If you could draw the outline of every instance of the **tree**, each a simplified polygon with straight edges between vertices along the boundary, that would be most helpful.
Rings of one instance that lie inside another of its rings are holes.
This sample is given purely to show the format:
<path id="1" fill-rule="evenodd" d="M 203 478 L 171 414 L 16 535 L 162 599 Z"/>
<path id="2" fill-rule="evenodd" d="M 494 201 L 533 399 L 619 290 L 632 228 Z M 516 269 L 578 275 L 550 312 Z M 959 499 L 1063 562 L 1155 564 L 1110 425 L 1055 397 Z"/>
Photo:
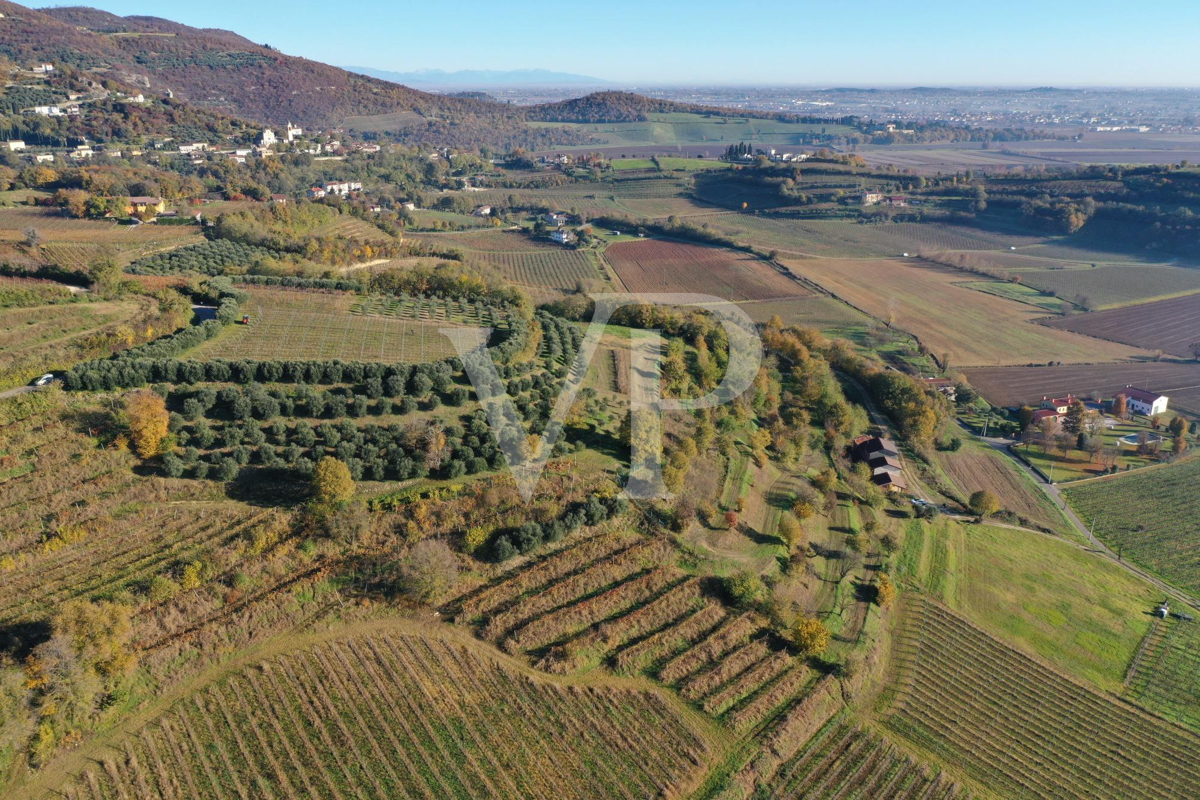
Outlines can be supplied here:
<path id="1" fill-rule="evenodd" d="M 338 505 L 348 500 L 354 495 L 355 485 L 348 466 L 343 462 L 331 456 L 325 456 L 319 461 L 314 469 L 311 482 L 314 498 L 318 504 L 327 506 Z"/>
<path id="2" fill-rule="evenodd" d="M 972 512 L 981 518 L 990 516 L 998 512 L 1001 507 L 1000 501 L 994 493 L 989 490 L 979 490 L 972 494 L 969 499 L 969 506 Z"/>
<path id="3" fill-rule="evenodd" d="M 1112 405 L 1112 415 L 1120 419 L 1124 419 L 1128 414 L 1128 408 L 1127 399 L 1124 394 L 1119 394 L 1114 399 Z"/>
<path id="4" fill-rule="evenodd" d="M 1068 434 L 1077 435 L 1083 431 L 1086 413 L 1086 409 L 1081 401 L 1076 399 L 1069 405 L 1067 413 L 1062 423 L 1063 428 Z"/>
<path id="5" fill-rule="evenodd" d="M 169 433 L 169 418 L 164 399 L 156 393 L 148 390 L 140 390 L 129 395 L 126 400 L 125 408 L 129 423 L 130 436 L 132 447 L 140 458 L 149 458 L 158 454 L 163 442 Z"/>
<path id="6" fill-rule="evenodd" d="M 427 539 L 416 544 L 402 563 L 400 571 L 401 584 L 405 592 L 425 602 L 430 602 L 441 596 L 454 585 L 458 577 L 458 566 L 456 557 L 448 544 L 441 540 Z"/>
<path id="7" fill-rule="evenodd" d="M 820 654 L 827 648 L 830 640 L 830 632 L 822 622 L 815 617 L 806 616 L 799 618 L 793 627 L 793 641 L 801 656 L 806 656 Z"/>
<path id="8" fill-rule="evenodd" d="M 896 592 L 895 586 L 888 575 L 884 572 L 880 572 L 877 577 L 876 586 L 875 603 L 881 607 L 888 607 L 894 600 Z"/>
<path id="9" fill-rule="evenodd" d="M 759 604 L 765 595 L 766 589 L 760 577 L 752 573 L 745 571 L 740 571 L 724 579 L 724 587 L 734 605 L 743 608 L 749 608 Z"/>
<path id="10" fill-rule="evenodd" d="M 789 548 L 793 550 L 803 543 L 803 530 L 801 524 L 791 515 L 785 514 L 781 516 L 778 527 L 778 533 L 780 537 Z"/>

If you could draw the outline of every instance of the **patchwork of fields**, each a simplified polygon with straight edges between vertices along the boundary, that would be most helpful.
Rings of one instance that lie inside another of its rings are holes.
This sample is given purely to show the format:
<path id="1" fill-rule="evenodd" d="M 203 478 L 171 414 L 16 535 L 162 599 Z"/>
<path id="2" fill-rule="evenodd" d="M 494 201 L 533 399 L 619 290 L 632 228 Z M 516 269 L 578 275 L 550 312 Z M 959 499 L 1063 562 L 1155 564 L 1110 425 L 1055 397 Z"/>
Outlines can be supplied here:
<path id="1" fill-rule="evenodd" d="M 885 713 L 886 728 L 920 749 L 954 765 L 982 785 L 1004 796 L 1076 798 L 1104 796 L 1178 798 L 1200 794 L 1200 737 L 1065 678 L 1039 662 L 1005 646 L 941 606 L 913 595 L 905 599 L 904 622 L 896 643 L 894 667 L 898 680 L 893 701 Z"/>
<path id="2" fill-rule="evenodd" d="M 655 691 L 562 683 L 534 677 L 523 669 L 456 641 L 386 630 L 323 643 L 269 659 L 225 677 L 192 694 L 103 754 L 64 793 L 66 797 L 155 796 L 224 797 L 228 796 L 495 797 L 575 798 L 593 795 L 637 797 L 684 791 L 694 783 L 700 766 L 713 746 Z"/>
<path id="3" fill-rule="evenodd" d="M 19 207 L 15 208 L 0 208 L 0 241 L 21 241 L 26 238 L 25 231 L 35 229 L 43 241 L 50 243 L 75 242 L 79 243 L 121 245 L 144 245 L 148 243 L 174 244 L 184 240 L 200 241 L 199 227 L 189 225 L 160 225 L 156 224 L 122 225 L 110 221 L 72 219 L 53 209 Z"/>
<path id="4" fill-rule="evenodd" d="M 1089 301 L 1089 307 L 1097 308 L 1114 307 L 1161 298 L 1200 292 L 1200 270 L 1168 266 L 1134 265 L 1025 270 L 1016 273 L 1025 285 L 1058 295 L 1069 300 L 1081 296 Z M 1151 316 L 1158 316 L 1147 308 L 1145 312 Z"/>
<path id="5" fill-rule="evenodd" d="M 938 460 L 947 475 L 965 497 L 984 489 L 992 491 L 999 498 L 1002 508 L 1036 524 L 1059 532 L 1070 529 L 1062 514 L 1038 487 L 1005 456 L 983 446 L 968 442 L 957 452 L 938 452 Z"/>
<path id="6" fill-rule="evenodd" d="M 922 261 L 806 259 L 786 262 L 790 270 L 817 283 L 854 306 L 915 336 L 936 355 L 949 354 L 952 365 L 963 366 L 1021 364 L 1052 361 L 1087 362 L 1131 359 L 1143 353 L 1134 348 L 1032 324 L 1046 313 L 1031 306 L 962 287 L 962 272 Z"/>
<path id="7" fill-rule="evenodd" d="M 767 263 L 753 256 L 724 249 L 661 240 L 621 242 L 610 245 L 604 254 L 626 289 L 636 293 L 671 292 L 689 292 L 706 294 L 734 301 L 759 300 L 810 295 L 810 291 L 798 282 L 779 273 Z"/>
<path id="8" fill-rule="evenodd" d="M 394 313 L 382 314 L 389 308 L 374 300 L 361 300 L 354 294 L 254 288 L 242 310 L 251 317 L 249 324 L 230 326 L 217 337 L 199 346 L 188 355 L 200 359 L 249 359 L 254 360 L 293 359 L 367 361 L 390 363 L 423 363 L 454 356 L 456 352 L 452 343 L 438 331 L 440 327 L 459 324 L 443 304 L 426 302 L 419 307 L 397 306 Z"/>

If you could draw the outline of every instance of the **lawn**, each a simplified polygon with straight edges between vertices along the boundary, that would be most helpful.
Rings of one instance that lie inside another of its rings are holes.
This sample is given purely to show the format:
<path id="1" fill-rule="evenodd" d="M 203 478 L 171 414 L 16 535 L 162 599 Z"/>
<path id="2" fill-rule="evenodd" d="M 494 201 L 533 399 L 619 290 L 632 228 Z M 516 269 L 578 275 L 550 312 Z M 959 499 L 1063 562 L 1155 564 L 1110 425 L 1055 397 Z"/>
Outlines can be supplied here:
<path id="1" fill-rule="evenodd" d="M 1055 483 L 1064 483 L 1104 475 L 1101 459 L 1094 459 L 1089 452 L 1072 449 L 1064 453 L 1051 446 L 1044 448 L 1037 443 L 1017 447 L 1018 453 Z M 1142 432 L 1163 438 L 1160 444 L 1162 455 L 1169 455 L 1172 443 L 1166 425 L 1174 415 L 1170 413 L 1164 416 L 1162 428 L 1155 432 L 1147 418 L 1135 416 L 1129 420 L 1119 421 L 1111 428 L 1105 427 L 1100 435 L 1107 448 L 1119 448 L 1120 454 L 1116 459 L 1115 464 L 1118 470 L 1125 471 L 1161 463 L 1161 459 L 1154 455 L 1138 455 L 1136 445 L 1121 440 L 1130 437 L 1135 438 Z"/>

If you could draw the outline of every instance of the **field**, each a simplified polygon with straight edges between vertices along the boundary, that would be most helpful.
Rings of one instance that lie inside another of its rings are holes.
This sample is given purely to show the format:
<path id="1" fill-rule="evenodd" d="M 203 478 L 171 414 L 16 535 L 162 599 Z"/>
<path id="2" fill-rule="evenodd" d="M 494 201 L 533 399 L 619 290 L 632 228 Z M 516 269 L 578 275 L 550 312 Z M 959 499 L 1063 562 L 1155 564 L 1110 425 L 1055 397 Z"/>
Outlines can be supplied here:
<path id="1" fill-rule="evenodd" d="M 561 673 L 603 664 L 624 675 L 645 672 L 678 689 L 683 697 L 736 730 L 749 730 L 800 697 L 816 675 L 771 638 L 763 619 L 751 614 L 737 614 L 723 607 L 700 582 L 669 565 L 674 555 L 665 543 L 609 534 L 595 537 L 548 557 L 467 597 L 457 607 L 457 620 L 479 624 L 479 635 L 509 652 L 530 654 L 541 669 Z"/>
<path id="2" fill-rule="evenodd" d="M 532 676 L 527 670 L 452 639 L 385 629 L 316 645 L 273 657 L 224 677 L 182 699 L 156 719 L 92 759 L 94 763 L 64 792 L 67 798 L 96 798 L 116 796 L 445 797 L 491 796 L 561 798 L 674 794 L 692 785 L 711 747 L 670 702 L 653 691 L 558 682 Z"/>
<path id="3" fill-rule="evenodd" d="M 701 293 L 736 301 L 769 299 L 810 295 L 809 291 L 797 282 L 779 273 L 767 263 L 752 256 L 724 249 L 659 240 L 633 242 L 621 242 L 609 246 L 604 255 L 626 288 L 634 293 L 668 292 Z"/>
<path id="4" fill-rule="evenodd" d="M 1039 401 L 1044 396 L 1063 396 L 1067 394 L 1105 398 L 1130 384 L 1168 395 L 1172 407 L 1200 413 L 1200 364 L 1174 361 L 1148 362 L 1137 363 L 987 368 L 983 367 L 964 370 L 967 378 L 991 403 L 1001 406 L 1012 406 Z"/>
<path id="5" fill-rule="evenodd" d="M 73 303 L 5 309 L 0 310 L 0 388 L 21 384 L 47 371 L 64 369 L 79 361 L 100 354 L 110 339 L 115 343 L 122 338 L 121 326 L 129 331 L 128 343 L 132 344 L 133 334 L 131 326 L 135 319 L 149 312 L 154 303 L 145 297 L 127 300 Z"/>
<path id="6" fill-rule="evenodd" d="M 1046 496 L 1009 458 L 982 445 L 967 441 L 957 452 L 938 452 L 938 460 L 947 475 L 965 497 L 981 489 L 992 490 L 1000 500 L 1003 509 L 1018 515 L 1036 525 L 1060 532 L 1070 529 L 1061 513 Z"/>
<path id="7" fill-rule="evenodd" d="M 679 145 L 693 143 L 715 143 L 748 141 L 760 146 L 800 144 L 806 134 L 823 131 L 830 133 L 848 132 L 853 129 L 834 124 L 818 125 L 785 122 L 766 119 L 723 117 L 711 118 L 700 114 L 677 112 L 649 114 L 647 121 L 591 124 L 587 123 L 528 123 L 534 126 L 568 127 L 602 140 L 608 146 L 661 144 L 659 145 Z M 595 150 L 595 145 L 579 146 L 586 150 Z"/>
<path id="8" fill-rule="evenodd" d="M 862 310 L 916 336 L 934 355 L 948 354 L 955 366 L 1021 364 L 1052 361 L 1087 362 L 1133 358 L 1142 352 L 1132 348 L 1034 324 L 1045 313 L 1030 306 L 960 286 L 962 272 L 920 261 L 804 259 L 786 262 L 791 271 L 819 283 L 830 292 Z"/>
<path id="9" fill-rule="evenodd" d="M 1092 307 L 1098 309 L 1144 302 L 1150 300 L 1200 292 L 1200 271 L 1180 267 L 1141 265 L 1135 266 L 1115 265 L 1078 268 L 1026 270 L 1016 273 L 1026 285 L 1058 295 L 1069 300 L 1081 295 L 1087 299 Z"/>
<path id="10" fill-rule="evenodd" d="M 1085 520 L 1096 520 L 1094 533 L 1111 549 L 1120 549 L 1125 557 L 1143 566 L 1166 580 L 1192 592 L 1200 591 L 1200 525 L 1195 512 L 1196 488 L 1200 479 L 1200 459 L 1193 458 L 1177 464 L 1149 469 L 1132 474 L 1090 482 L 1063 490 L 1067 500 Z"/>
<path id="11" fill-rule="evenodd" d="M 742 242 L 750 242 L 761 248 L 776 249 L 787 255 L 841 258 L 897 257 L 906 252 L 910 254 L 965 250 L 969 251 L 1004 250 L 1011 246 L 1021 246 L 1042 240 L 1027 234 L 996 233 L 979 228 L 942 223 L 904 223 L 862 224 L 848 220 L 828 219 L 805 220 L 743 214 L 715 214 L 710 217 L 698 219 Z"/>
<path id="12" fill-rule="evenodd" d="M 199 228 L 191 225 L 159 225 L 155 224 L 121 225 L 111 221 L 80 220 L 61 215 L 57 210 L 24 207 L 20 208 L 0 208 L 0 241 L 24 241 L 26 230 L 35 228 L 43 241 L 49 243 L 71 242 L 114 245 L 144 245 L 150 243 L 175 244 L 185 240 L 200 241 Z"/>
<path id="13" fill-rule="evenodd" d="M 1200 694 L 1195 690 L 1200 683 L 1200 623 L 1172 619 L 1156 620 L 1154 634 L 1148 638 L 1146 648 L 1129 677 L 1127 693 L 1130 698 L 1149 709 L 1200 733 Z"/>
<path id="14" fill-rule="evenodd" d="M 875 321 L 852 307 L 834 298 L 819 295 L 809 297 L 745 302 L 738 305 L 756 322 L 767 322 L 774 316 L 779 316 L 785 325 L 812 327 L 827 331 L 847 331 L 877 326 Z"/>
<path id="15" fill-rule="evenodd" d="M 1062 299 L 1046 294 L 1028 285 L 1014 283 L 1007 281 L 964 281 L 961 285 L 967 288 L 1035 306 L 1051 313 L 1062 313 L 1066 305 Z"/>
<path id="16" fill-rule="evenodd" d="M 794 756 L 781 764 L 769 786 L 760 787 L 755 798 L 812 797 L 838 797 L 849 793 L 861 797 L 914 798 L 938 797 L 947 800 L 970 794 L 948 777 L 930 771 L 875 731 L 839 718 L 827 724 Z"/>
<path id="17" fill-rule="evenodd" d="M 382 301 L 364 301 L 350 293 L 328 293 L 255 288 L 250 290 L 251 299 L 241 309 L 250 316 L 250 325 L 235 324 L 188 354 L 200 359 L 301 359 L 420 363 L 438 360 L 457 354 L 451 342 L 438 331 L 440 327 L 456 324 L 452 321 L 438 321 L 448 316 L 439 303 L 424 303 L 416 318 L 351 313 L 366 303 L 378 303 Z"/>
<path id="18" fill-rule="evenodd" d="M 1186 358 L 1192 358 L 1192 345 L 1200 341 L 1200 293 L 1182 297 L 1122 308 L 1069 317 L 1047 323 L 1055 327 L 1151 350 L 1156 350 Z"/>
<path id="19" fill-rule="evenodd" d="M 460 249 L 465 260 L 494 267 L 501 277 L 523 286 L 574 291 L 580 286 L 593 287 L 601 283 L 608 284 L 608 279 L 595 254 L 588 250 L 575 250 L 545 241 L 538 241 L 516 232 L 484 231 L 479 233 L 419 234 L 413 237 L 436 246 Z"/>
<path id="20" fill-rule="evenodd" d="M 886 727 L 918 748 L 945 761 L 1000 796 L 1170 798 L 1193 797 L 1200 793 L 1200 737 L 1067 679 L 1034 659 L 1016 652 L 939 605 L 914 596 L 905 600 L 904 623 L 897 635 L 893 666 L 898 678 L 893 701 L 885 714 Z"/>

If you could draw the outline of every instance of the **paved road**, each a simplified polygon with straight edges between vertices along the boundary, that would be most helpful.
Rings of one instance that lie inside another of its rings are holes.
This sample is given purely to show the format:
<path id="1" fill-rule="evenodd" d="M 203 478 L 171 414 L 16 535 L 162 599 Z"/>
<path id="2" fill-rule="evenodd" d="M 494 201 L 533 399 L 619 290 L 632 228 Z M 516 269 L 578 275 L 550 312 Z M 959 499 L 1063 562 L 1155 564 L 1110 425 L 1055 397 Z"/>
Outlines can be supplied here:
<path id="1" fill-rule="evenodd" d="M 1043 491 L 1059 508 L 1076 529 L 1084 536 L 1094 552 L 1109 559 L 1130 573 L 1154 585 L 1170 596 L 1200 610 L 1200 601 L 1191 595 L 1167 583 L 1137 566 L 1120 558 L 1093 534 L 1091 530 L 1066 502 L 1058 485 L 1049 483 L 1043 476 L 1019 458 L 1010 448 L 1011 440 L 991 437 L 985 438 L 967 430 L 969 434 L 1010 458 L 1019 468 L 1026 472 Z"/>

